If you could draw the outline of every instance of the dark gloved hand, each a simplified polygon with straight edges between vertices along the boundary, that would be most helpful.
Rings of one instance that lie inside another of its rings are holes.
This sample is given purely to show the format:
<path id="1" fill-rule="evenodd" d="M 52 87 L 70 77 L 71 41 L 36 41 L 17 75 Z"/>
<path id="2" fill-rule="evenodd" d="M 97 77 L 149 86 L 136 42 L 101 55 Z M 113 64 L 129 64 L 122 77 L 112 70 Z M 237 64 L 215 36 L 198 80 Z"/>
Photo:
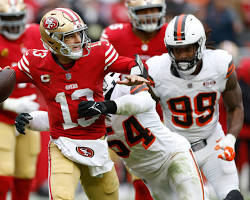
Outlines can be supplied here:
<path id="1" fill-rule="evenodd" d="M 78 107 L 78 113 L 79 117 L 90 117 L 95 116 L 100 114 L 104 114 L 104 115 L 108 113 L 108 109 L 104 102 L 87 101 L 81 101 Z"/>
<path id="2" fill-rule="evenodd" d="M 29 125 L 29 121 L 33 119 L 33 118 L 30 114 L 26 113 L 21 113 L 16 117 L 15 122 L 15 126 L 18 132 L 25 135 L 25 127 L 28 123 Z"/>

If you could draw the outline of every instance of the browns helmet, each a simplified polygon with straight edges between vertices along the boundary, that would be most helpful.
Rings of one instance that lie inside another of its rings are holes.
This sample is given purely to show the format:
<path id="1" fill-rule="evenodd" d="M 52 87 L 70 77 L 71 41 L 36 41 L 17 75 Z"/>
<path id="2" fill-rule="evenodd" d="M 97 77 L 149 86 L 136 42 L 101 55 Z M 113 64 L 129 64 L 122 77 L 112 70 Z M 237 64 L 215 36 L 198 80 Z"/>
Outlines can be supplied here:
<path id="1" fill-rule="evenodd" d="M 202 59 L 204 52 L 206 48 L 205 44 L 206 42 L 206 37 L 204 27 L 200 20 L 193 15 L 189 14 L 189 15 L 182 14 L 173 18 L 169 23 L 166 29 L 164 40 L 166 46 L 173 64 L 177 68 L 178 72 L 184 75 L 190 75 L 195 71 L 197 63 Z M 188 45 L 196 45 L 196 51 L 194 57 L 187 59 L 189 60 L 184 60 L 180 61 L 176 60 L 172 50 L 175 48 L 181 48 Z"/>

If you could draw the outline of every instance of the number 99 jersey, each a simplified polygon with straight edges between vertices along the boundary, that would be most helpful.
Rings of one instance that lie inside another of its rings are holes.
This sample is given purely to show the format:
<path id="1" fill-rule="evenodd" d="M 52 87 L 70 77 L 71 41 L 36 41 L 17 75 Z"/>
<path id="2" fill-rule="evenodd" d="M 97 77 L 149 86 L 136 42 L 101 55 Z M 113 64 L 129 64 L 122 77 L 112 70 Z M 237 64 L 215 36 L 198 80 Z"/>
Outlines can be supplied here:
<path id="1" fill-rule="evenodd" d="M 235 69 L 235 67 L 232 61 L 232 56 L 225 51 L 221 50 L 206 50 L 204 54 L 202 68 L 198 75 L 193 76 L 192 79 L 188 80 L 180 78 L 172 74 L 170 56 L 165 54 L 151 58 L 147 62 L 149 69 L 149 74 L 153 79 L 155 83 L 155 88 L 152 88 L 154 92 L 160 99 L 160 103 L 163 109 L 164 121 L 165 125 L 172 131 L 176 132 L 187 138 L 191 143 L 208 137 L 211 134 L 217 130 L 221 129 L 219 122 L 218 124 L 219 112 L 219 101 L 221 94 L 225 89 L 227 78 L 232 74 Z"/>

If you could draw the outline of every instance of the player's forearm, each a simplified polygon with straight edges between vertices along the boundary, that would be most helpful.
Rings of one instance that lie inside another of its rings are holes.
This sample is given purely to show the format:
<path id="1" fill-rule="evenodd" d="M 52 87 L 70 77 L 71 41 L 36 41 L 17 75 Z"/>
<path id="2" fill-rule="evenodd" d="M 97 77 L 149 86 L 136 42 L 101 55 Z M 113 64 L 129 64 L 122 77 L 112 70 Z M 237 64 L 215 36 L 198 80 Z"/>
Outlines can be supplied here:
<path id="1" fill-rule="evenodd" d="M 236 137 L 237 137 L 241 130 L 243 125 L 244 118 L 244 114 L 243 105 L 241 104 L 236 107 L 231 111 L 229 110 L 227 114 L 227 132 L 230 133 Z"/>
<path id="2" fill-rule="evenodd" d="M 117 109 L 116 114 L 123 115 L 132 115 L 142 113 L 149 110 L 150 108 L 155 107 L 155 102 L 151 97 L 149 93 L 145 91 L 146 92 L 140 92 L 134 95 L 126 95 L 121 97 L 114 100 L 117 106 Z"/>
<path id="3" fill-rule="evenodd" d="M 49 128 L 49 124 L 48 113 L 45 111 L 34 111 L 30 113 L 29 113 L 33 118 L 34 119 L 30 120 L 29 124 L 27 128 L 28 128 L 35 131 L 48 131 L 50 127 Z"/>

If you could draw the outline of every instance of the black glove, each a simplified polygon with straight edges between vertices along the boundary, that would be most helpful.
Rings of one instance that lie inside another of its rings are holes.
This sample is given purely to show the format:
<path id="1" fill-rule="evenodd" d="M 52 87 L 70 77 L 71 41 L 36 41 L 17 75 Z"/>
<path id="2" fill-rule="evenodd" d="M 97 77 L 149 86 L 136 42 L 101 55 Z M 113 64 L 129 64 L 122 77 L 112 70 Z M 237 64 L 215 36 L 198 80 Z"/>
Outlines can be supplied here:
<path id="1" fill-rule="evenodd" d="M 32 116 L 27 113 L 22 113 L 18 115 L 15 120 L 15 126 L 18 132 L 25 135 L 25 126 L 30 123 L 28 122 L 33 119 Z"/>
<path id="2" fill-rule="evenodd" d="M 100 114 L 104 114 L 105 115 L 109 113 L 113 114 L 116 113 L 116 108 L 117 110 L 116 103 L 113 101 L 96 102 L 94 101 L 81 101 L 78 107 L 78 113 L 79 117 L 90 117 L 95 116 Z"/>

